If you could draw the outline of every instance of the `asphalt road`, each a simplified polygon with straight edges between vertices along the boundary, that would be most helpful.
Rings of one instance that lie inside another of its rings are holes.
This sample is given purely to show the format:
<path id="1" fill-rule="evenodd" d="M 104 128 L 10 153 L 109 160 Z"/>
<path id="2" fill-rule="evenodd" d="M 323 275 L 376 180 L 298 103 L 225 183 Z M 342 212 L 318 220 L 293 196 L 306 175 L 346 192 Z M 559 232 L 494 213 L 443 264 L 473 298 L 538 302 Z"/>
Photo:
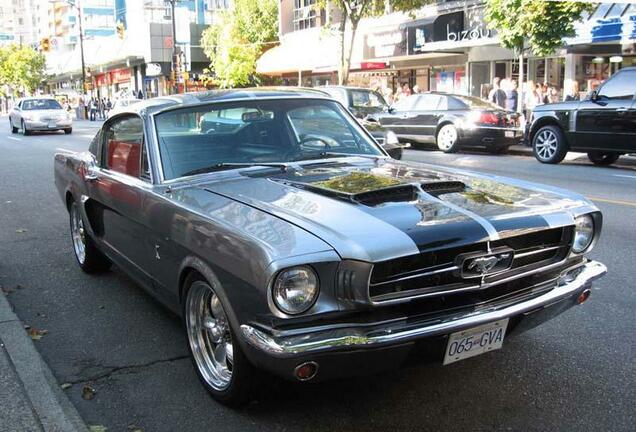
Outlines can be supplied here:
<path id="1" fill-rule="evenodd" d="M 25 324 L 49 331 L 35 343 L 60 383 L 72 383 L 67 393 L 89 425 L 105 425 L 109 431 L 128 431 L 137 427 L 144 431 L 359 430 L 488 430 L 633 431 L 636 420 L 635 282 L 632 273 L 636 256 L 636 162 L 625 160 L 619 168 L 597 168 L 577 159 L 557 166 L 542 165 L 528 157 L 469 154 L 446 155 L 438 152 L 408 151 L 405 158 L 517 177 L 572 189 L 595 199 L 605 215 L 604 235 L 592 255 L 609 266 L 609 274 L 597 284 L 589 302 L 523 335 L 505 341 L 503 349 L 447 366 L 433 365 L 411 367 L 372 377 L 309 385 L 269 382 L 259 390 L 260 399 L 240 410 L 230 410 L 215 403 L 200 386 L 190 361 L 180 321 L 160 306 L 117 269 L 100 277 L 84 275 L 75 263 L 68 234 L 68 217 L 52 182 L 52 155 L 57 147 L 73 150 L 85 149 L 95 129 L 86 124 L 76 125 L 73 135 L 51 134 L 26 137 L 10 135 L 5 127 L 0 135 L 0 286 L 11 292 L 8 297 Z M 81 398 L 84 384 L 97 390 L 92 401 Z"/>

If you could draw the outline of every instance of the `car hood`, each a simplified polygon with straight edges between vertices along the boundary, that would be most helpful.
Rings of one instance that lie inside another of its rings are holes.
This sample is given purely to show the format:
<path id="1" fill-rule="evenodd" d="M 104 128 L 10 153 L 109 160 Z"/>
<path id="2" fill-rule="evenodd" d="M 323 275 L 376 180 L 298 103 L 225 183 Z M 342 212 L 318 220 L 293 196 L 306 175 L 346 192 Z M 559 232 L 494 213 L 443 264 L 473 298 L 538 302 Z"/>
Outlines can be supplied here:
<path id="1" fill-rule="evenodd" d="M 491 240 L 551 227 L 570 225 L 578 214 L 595 210 L 594 206 L 581 196 L 545 186 L 540 186 L 514 180 L 421 164 L 405 163 L 388 159 L 373 160 L 356 157 L 306 164 L 299 169 L 280 170 L 256 168 L 242 171 L 231 179 L 206 182 L 196 186 L 269 213 L 315 235 L 330 245 L 343 258 L 376 262 L 429 250 Z"/>

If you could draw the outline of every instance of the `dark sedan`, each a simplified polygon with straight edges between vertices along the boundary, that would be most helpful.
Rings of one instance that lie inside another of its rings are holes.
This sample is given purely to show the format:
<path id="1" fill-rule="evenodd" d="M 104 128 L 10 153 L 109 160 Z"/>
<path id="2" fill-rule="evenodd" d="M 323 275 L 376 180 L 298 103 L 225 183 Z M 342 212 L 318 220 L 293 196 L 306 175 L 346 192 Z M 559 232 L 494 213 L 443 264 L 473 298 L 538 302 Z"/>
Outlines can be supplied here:
<path id="1" fill-rule="evenodd" d="M 367 120 L 378 122 L 382 128 L 394 131 L 400 139 L 424 143 L 435 143 L 440 150 L 448 153 L 455 152 L 461 148 L 484 147 L 490 152 L 497 153 L 504 151 L 510 146 L 520 141 L 522 134 L 519 124 L 519 117 L 517 113 L 506 111 L 496 105 L 475 97 L 434 92 L 408 96 L 394 104 L 386 113 L 371 115 Z"/>

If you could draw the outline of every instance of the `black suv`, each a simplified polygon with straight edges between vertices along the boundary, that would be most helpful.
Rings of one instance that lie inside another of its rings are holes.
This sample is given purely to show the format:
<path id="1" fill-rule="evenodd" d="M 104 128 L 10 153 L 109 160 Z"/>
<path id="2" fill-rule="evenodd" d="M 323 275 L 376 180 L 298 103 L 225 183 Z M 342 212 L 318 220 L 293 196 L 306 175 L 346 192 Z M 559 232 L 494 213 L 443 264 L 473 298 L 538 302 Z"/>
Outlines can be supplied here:
<path id="1" fill-rule="evenodd" d="M 535 158 L 543 163 L 557 164 L 562 161 L 568 151 L 586 152 L 593 163 L 599 165 L 608 165 L 613 163 L 624 153 L 636 153 L 636 67 L 628 67 L 620 70 L 603 84 L 598 90 L 591 93 L 587 99 L 580 101 L 574 101 L 541 105 L 535 108 L 526 127 L 526 138 L 532 145 Z"/>

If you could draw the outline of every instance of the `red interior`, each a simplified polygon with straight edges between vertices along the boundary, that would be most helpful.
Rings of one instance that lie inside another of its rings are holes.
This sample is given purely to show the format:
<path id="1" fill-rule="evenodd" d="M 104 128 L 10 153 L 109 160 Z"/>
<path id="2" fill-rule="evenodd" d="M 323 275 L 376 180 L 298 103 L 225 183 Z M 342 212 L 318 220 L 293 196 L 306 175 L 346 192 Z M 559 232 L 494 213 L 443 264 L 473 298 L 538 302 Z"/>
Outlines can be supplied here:
<path id="1" fill-rule="evenodd" d="M 133 143 L 111 140 L 108 143 L 108 167 L 112 170 L 126 174 L 135 177 L 139 177 L 140 173 L 140 153 L 141 145 L 138 143 Z"/>

